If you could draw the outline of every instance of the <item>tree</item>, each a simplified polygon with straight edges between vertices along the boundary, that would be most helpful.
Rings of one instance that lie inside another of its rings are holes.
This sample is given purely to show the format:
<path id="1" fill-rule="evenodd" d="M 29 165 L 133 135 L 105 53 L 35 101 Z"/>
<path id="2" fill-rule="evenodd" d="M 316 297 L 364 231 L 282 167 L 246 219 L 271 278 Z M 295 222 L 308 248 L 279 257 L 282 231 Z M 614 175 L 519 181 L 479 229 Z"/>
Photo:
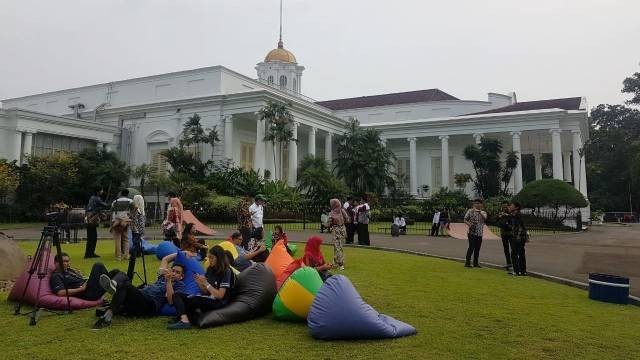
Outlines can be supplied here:
<path id="1" fill-rule="evenodd" d="M 392 151 L 382 144 L 378 131 L 371 128 L 362 129 L 357 119 L 351 119 L 345 133 L 337 137 L 337 157 L 334 161 L 336 175 L 343 180 L 354 193 L 372 192 L 380 194 L 384 191 L 385 186 L 391 188 L 395 186 L 392 169 L 395 157 Z"/>
<path id="2" fill-rule="evenodd" d="M 273 152 L 275 171 L 276 174 L 272 174 L 275 179 L 282 179 L 283 175 L 282 171 L 283 167 L 282 161 L 283 157 L 283 144 L 287 144 L 291 141 L 299 141 L 293 137 L 293 132 L 291 128 L 293 121 L 293 116 L 287 107 L 292 104 L 276 103 L 270 101 L 258 111 L 259 121 L 265 121 L 265 136 L 263 140 L 273 143 Z M 279 161 L 277 161 L 276 152 L 276 142 L 277 144 L 277 150 Z"/>
<path id="3" fill-rule="evenodd" d="M 17 161 L 9 162 L 5 159 L 0 159 L 0 203 L 4 203 L 7 196 L 12 193 L 16 190 L 19 184 L 19 170 L 15 162 Z"/>
<path id="4" fill-rule="evenodd" d="M 145 185 L 147 181 L 153 172 L 152 168 L 147 164 L 144 163 L 140 165 L 132 168 L 131 175 L 134 179 L 140 179 L 139 185 L 141 194 L 144 198 L 144 191 Z"/>
<path id="5" fill-rule="evenodd" d="M 470 174 L 466 173 L 456 173 L 454 176 L 454 183 L 458 189 L 464 189 L 468 183 L 472 181 L 472 177 Z"/>
<path id="6" fill-rule="evenodd" d="M 638 209 L 640 202 L 639 176 L 640 162 L 638 155 L 640 151 L 640 111 L 623 105 L 609 105 L 601 104 L 591 110 L 590 138 L 585 147 L 585 153 L 588 187 L 590 191 L 589 196 L 594 208 L 615 211 Z"/>
<path id="7" fill-rule="evenodd" d="M 632 76 L 628 77 L 623 80 L 623 87 L 622 92 L 632 94 L 632 98 L 627 101 L 627 104 L 632 105 L 640 105 L 640 72 L 635 72 Z"/>
<path id="8" fill-rule="evenodd" d="M 557 218 L 558 212 L 561 207 L 569 208 L 580 208 L 588 206 L 588 203 L 582 194 L 571 185 L 561 180 L 555 179 L 542 179 L 528 183 L 513 199 L 526 208 L 538 209 L 542 207 L 549 207 L 555 209 L 554 218 Z"/>
<path id="9" fill-rule="evenodd" d="M 327 206 L 331 198 L 342 198 L 347 195 L 348 190 L 345 185 L 328 170 L 328 163 L 323 159 L 312 156 L 305 156 L 302 160 L 298 171 L 299 177 L 299 188 L 305 192 L 308 199 L 312 200 L 315 204 Z"/>
<path id="10" fill-rule="evenodd" d="M 495 139 L 482 138 L 479 145 L 468 145 L 464 150 L 464 157 L 472 162 L 476 176 L 473 181 L 475 190 L 481 197 L 486 198 L 508 193 L 507 187 L 518 161 L 518 155 L 512 151 L 507 152 L 504 164 L 500 159 L 503 149 L 501 142 Z"/>
<path id="11" fill-rule="evenodd" d="M 179 173 L 184 174 L 197 182 L 200 181 L 204 181 L 207 172 L 208 164 L 202 162 L 198 156 L 194 153 L 192 153 L 183 148 L 174 147 L 162 151 L 161 153 L 170 165 L 172 169 L 171 173 Z"/>
<path id="12" fill-rule="evenodd" d="M 73 201 L 69 195 L 72 189 L 80 187 L 77 158 L 72 155 L 64 153 L 60 153 L 44 157 L 30 157 L 27 163 L 20 168 L 20 183 L 16 191 L 17 198 L 16 205 L 30 218 L 37 218 L 41 217 L 49 206 L 63 199 L 67 203 Z"/>
<path id="13" fill-rule="evenodd" d="M 121 161 L 115 153 L 102 150 L 87 149 L 77 155 L 78 186 L 72 189 L 71 197 L 74 202 L 81 203 L 86 202 L 93 188 L 98 187 L 104 188 L 108 199 L 128 183 L 131 168 L 125 162 Z"/>
<path id="14" fill-rule="evenodd" d="M 204 128 L 202 127 L 201 120 L 200 116 L 195 112 L 192 117 L 189 117 L 187 121 L 183 126 L 182 137 L 179 142 L 180 147 L 195 145 L 195 149 L 194 154 L 197 159 L 200 159 L 200 154 L 199 145 L 205 142 L 206 137 Z"/>
<path id="15" fill-rule="evenodd" d="M 153 166 L 151 169 L 152 173 L 149 178 L 149 185 L 155 189 L 156 196 L 156 200 L 154 212 L 154 217 L 159 220 L 162 210 L 160 207 L 160 190 L 169 188 L 173 184 L 169 178 L 165 173 L 161 171 L 157 171 Z"/>

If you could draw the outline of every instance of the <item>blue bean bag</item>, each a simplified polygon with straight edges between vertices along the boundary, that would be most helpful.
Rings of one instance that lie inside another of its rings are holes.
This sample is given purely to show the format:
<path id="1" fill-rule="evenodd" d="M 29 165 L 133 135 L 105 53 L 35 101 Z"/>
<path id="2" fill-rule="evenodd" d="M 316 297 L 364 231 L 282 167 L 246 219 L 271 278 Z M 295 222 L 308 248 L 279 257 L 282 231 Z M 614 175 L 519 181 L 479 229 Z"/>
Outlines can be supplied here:
<path id="1" fill-rule="evenodd" d="M 143 253 L 146 255 L 155 254 L 156 252 L 157 245 L 150 243 L 146 240 L 143 237 L 141 240 Z M 133 246 L 132 235 L 130 231 L 128 234 L 129 249 L 130 248 L 132 252 L 133 250 Z"/>
<path id="2" fill-rule="evenodd" d="M 351 339 L 371 339 L 394 338 L 417 334 L 416 329 L 410 325 L 385 315 L 379 313 L 369 305 L 365 303 L 348 278 L 342 275 L 336 275 L 329 278 L 317 293 L 311 307 L 307 320 L 311 335 L 314 339 L 328 340 Z"/>
<path id="3" fill-rule="evenodd" d="M 156 257 L 160 260 L 166 256 L 172 254 L 176 253 L 180 250 L 170 241 L 162 241 L 156 248 Z"/>
<path id="4" fill-rule="evenodd" d="M 201 293 L 199 288 L 194 278 L 194 274 L 204 275 L 204 269 L 201 263 L 195 258 L 189 257 L 182 251 L 178 251 L 174 263 L 183 265 L 185 269 L 184 277 L 185 293 L 191 295 L 197 295 Z M 177 315 L 174 307 L 169 304 L 165 304 L 160 311 L 160 315 L 169 316 L 173 316 Z"/>

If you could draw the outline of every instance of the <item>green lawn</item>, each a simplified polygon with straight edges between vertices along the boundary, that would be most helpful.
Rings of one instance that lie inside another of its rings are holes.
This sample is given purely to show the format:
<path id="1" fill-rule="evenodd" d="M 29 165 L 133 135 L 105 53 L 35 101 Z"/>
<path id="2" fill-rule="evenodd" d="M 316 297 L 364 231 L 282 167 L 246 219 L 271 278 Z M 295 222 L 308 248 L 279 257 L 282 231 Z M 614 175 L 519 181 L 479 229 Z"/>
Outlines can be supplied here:
<path id="1" fill-rule="evenodd" d="M 585 291 L 533 278 L 509 277 L 503 272 L 490 269 L 466 269 L 460 263 L 425 257 L 354 248 L 346 248 L 346 275 L 350 278 L 365 300 L 379 311 L 409 323 L 418 328 L 418 335 L 394 340 L 372 341 L 341 341 L 329 342 L 312 340 L 305 324 L 277 322 L 268 316 L 254 321 L 212 329 L 171 332 L 165 330 L 166 319 L 116 319 L 111 328 L 96 332 L 89 330 L 95 320 L 92 309 L 62 316 L 45 315 L 35 327 L 29 327 L 27 317 L 12 315 L 13 305 L 6 302 L 6 293 L 0 294 L 0 343 L 4 359 L 52 358 L 64 353 L 66 358 L 99 358 L 178 359 L 185 353 L 195 359 L 219 358 L 270 359 L 322 359 L 337 358 L 360 359 L 629 359 L 640 353 L 640 308 L 599 303 L 589 300 Z M 63 245 L 72 257 L 72 265 L 87 272 L 91 263 L 80 258 L 85 244 Z M 113 247 L 111 241 L 100 241 L 98 251 L 108 268 L 116 265 L 112 255 Z M 21 246 L 29 253 L 33 251 L 36 242 L 22 242 Z M 148 262 L 151 275 L 159 262 L 155 260 Z M 331 248 L 326 247 L 324 256 L 331 258 Z M 122 269 L 126 267 L 126 262 L 116 264 Z"/>
<path id="2" fill-rule="evenodd" d="M 22 229 L 25 228 L 41 228 L 46 224 L 44 223 L 28 222 L 30 223 L 0 223 L 0 230 Z"/>

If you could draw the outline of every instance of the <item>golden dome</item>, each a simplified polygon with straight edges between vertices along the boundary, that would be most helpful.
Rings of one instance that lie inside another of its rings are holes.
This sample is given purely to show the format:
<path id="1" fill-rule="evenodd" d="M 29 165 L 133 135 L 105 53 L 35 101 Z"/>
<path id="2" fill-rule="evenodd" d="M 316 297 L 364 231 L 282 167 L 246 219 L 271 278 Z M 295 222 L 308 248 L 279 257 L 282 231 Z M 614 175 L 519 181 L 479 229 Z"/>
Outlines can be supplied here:
<path id="1" fill-rule="evenodd" d="M 283 48 L 283 41 L 278 41 L 278 48 L 272 50 L 267 54 L 265 58 L 264 62 L 278 61 L 290 63 L 298 63 L 293 53 Z"/>

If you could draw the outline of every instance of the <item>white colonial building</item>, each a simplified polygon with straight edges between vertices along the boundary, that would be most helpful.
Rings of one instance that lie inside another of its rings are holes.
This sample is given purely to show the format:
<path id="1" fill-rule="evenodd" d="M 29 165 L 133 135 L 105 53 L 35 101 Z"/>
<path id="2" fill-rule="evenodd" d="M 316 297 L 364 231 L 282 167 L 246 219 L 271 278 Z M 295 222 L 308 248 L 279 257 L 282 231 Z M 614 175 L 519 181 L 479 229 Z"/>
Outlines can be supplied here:
<path id="1" fill-rule="evenodd" d="M 474 173 L 471 164 L 463 155 L 464 146 L 478 142 L 483 136 L 500 139 L 506 150 L 515 150 L 522 156 L 511 182 L 512 191 L 519 192 L 524 181 L 550 176 L 570 182 L 586 196 L 585 163 L 579 152 L 588 137 L 588 115 L 586 102 L 582 97 L 521 102 L 517 102 L 515 94 L 488 93 L 487 100 L 461 100 L 438 89 L 433 89 L 317 102 L 302 95 L 303 68 L 281 42 L 256 66 L 257 80 L 220 66 L 216 66 L 125 80 L 2 100 L 0 111 L 0 157 L 23 162 L 31 155 L 47 154 L 58 151 L 78 151 L 92 146 L 118 152 L 122 159 L 131 165 L 150 163 L 161 169 L 168 167 L 159 153 L 177 144 L 185 121 L 195 113 L 199 114 L 205 127 L 216 127 L 221 135 L 221 145 L 201 149 L 203 159 L 230 159 L 239 166 L 275 174 L 275 164 L 283 160 L 283 177 L 292 185 L 296 184 L 298 162 L 306 155 L 316 155 L 330 161 L 335 157 L 334 136 L 343 133 L 350 117 L 357 118 L 363 126 L 379 130 L 385 143 L 397 155 L 397 171 L 406 174 L 408 192 L 422 196 L 422 185 L 428 185 L 432 192 L 443 186 L 454 187 L 453 178 L 456 173 Z M 270 101 L 290 103 L 295 122 L 292 129 L 298 141 L 289 143 L 282 159 L 275 158 L 271 143 L 263 141 L 265 126 L 255 113 Z M 549 174 L 543 172 L 543 158 L 550 158 Z M 470 183 L 465 191 L 473 193 Z"/>

